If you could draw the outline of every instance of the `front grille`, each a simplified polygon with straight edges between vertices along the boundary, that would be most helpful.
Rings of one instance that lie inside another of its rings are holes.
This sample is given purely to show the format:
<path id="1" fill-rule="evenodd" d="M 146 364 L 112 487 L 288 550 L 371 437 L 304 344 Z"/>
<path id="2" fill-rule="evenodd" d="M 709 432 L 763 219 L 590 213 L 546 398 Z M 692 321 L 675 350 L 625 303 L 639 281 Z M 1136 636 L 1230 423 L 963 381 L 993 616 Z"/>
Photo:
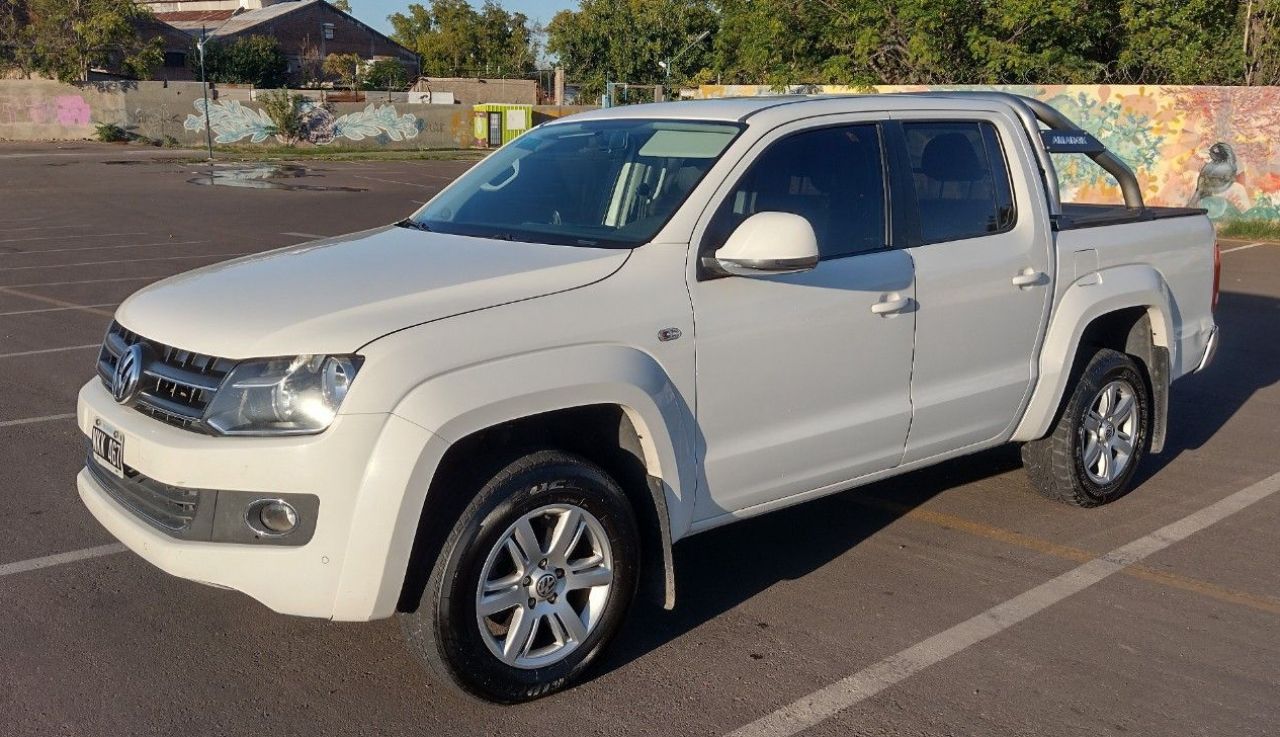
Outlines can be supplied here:
<path id="1" fill-rule="evenodd" d="M 108 331 L 99 355 L 97 368 L 99 376 L 107 389 L 111 389 L 114 368 L 122 353 L 134 344 L 143 344 L 145 358 L 139 392 L 133 403 L 134 408 L 156 419 L 184 429 L 200 432 L 205 431 L 201 419 L 222 381 L 235 364 L 232 360 L 195 353 L 149 340 L 113 322 Z"/>
<path id="2" fill-rule="evenodd" d="M 124 467 L 124 478 L 118 477 L 105 470 L 91 455 L 85 464 L 93 478 L 116 501 L 153 526 L 174 537 L 187 538 L 207 538 L 209 525 L 205 520 L 212 515 L 212 504 L 201 504 L 202 497 L 212 492 L 170 486 L 148 478 L 129 466 Z"/>

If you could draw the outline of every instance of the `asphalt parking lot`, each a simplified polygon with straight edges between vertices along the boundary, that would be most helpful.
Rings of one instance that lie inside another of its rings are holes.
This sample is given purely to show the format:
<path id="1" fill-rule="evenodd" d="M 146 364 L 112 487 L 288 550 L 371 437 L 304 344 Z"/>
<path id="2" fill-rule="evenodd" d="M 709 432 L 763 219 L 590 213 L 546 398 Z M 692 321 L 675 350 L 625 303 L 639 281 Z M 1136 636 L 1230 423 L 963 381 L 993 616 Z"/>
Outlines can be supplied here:
<path id="1" fill-rule="evenodd" d="M 1105 508 L 1078 511 L 1033 495 L 1013 448 L 984 453 L 698 536 L 677 546 L 679 604 L 674 612 L 639 607 L 587 684 L 526 706 L 495 707 L 457 699 L 429 679 L 401 644 L 398 623 L 341 624 L 278 616 L 243 595 L 172 578 L 116 546 L 78 501 L 74 481 L 86 451 L 71 414 L 115 304 L 150 281 L 227 258 L 392 222 L 407 215 L 470 164 L 457 161 L 314 162 L 270 180 L 250 166 L 220 168 L 211 187 L 209 170 L 169 151 L 87 144 L 0 146 L 0 618 L 0 735 L 724 735 L 801 734 L 810 735 L 1273 735 L 1280 721 L 1280 495 L 1274 492 L 1280 456 L 1280 245 L 1223 241 L 1222 346 L 1211 369 L 1175 384 L 1168 447 L 1145 463 L 1135 492 Z"/>

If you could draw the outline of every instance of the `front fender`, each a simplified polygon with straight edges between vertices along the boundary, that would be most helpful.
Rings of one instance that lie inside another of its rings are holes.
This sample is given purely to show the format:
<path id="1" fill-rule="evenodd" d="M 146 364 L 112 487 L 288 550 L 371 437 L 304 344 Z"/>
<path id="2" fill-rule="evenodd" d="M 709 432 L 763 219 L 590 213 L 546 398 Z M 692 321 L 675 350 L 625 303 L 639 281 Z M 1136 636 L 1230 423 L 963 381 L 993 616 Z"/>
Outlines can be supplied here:
<path id="1" fill-rule="evenodd" d="M 451 443 L 471 434 L 516 419 L 557 410 L 600 404 L 621 405 L 639 433 L 649 473 L 663 480 L 673 540 L 685 534 L 692 520 L 695 471 L 692 454 L 694 421 L 692 410 L 659 363 L 644 351 L 621 345 L 585 344 L 523 354 L 473 365 L 434 377 L 409 392 L 393 412 Z"/>
<path id="2" fill-rule="evenodd" d="M 1170 351 L 1170 358 L 1176 366 L 1178 341 L 1170 339 L 1175 335 L 1176 306 L 1170 288 L 1157 270 L 1149 266 L 1135 264 L 1110 268 L 1081 278 L 1068 287 L 1054 309 L 1038 361 L 1038 380 L 1027 408 L 1011 439 L 1015 441 L 1028 441 L 1044 437 L 1049 431 L 1065 393 L 1082 335 L 1090 323 L 1103 315 L 1123 309 L 1141 307 L 1146 309 L 1152 329 L 1152 343 Z"/>

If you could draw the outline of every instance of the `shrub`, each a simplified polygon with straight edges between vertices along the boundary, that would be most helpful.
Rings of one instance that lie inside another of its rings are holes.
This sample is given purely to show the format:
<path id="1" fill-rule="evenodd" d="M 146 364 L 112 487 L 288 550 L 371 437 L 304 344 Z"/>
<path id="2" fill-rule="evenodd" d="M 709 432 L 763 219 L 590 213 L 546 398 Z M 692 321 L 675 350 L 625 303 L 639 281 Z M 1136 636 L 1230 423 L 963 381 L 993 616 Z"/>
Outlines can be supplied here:
<path id="1" fill-rule="evenodd" d="M 304 118 L 306 99 L 303 95 L 281 89 L 271 91 L 261 96 L 260 100 L 263 110 L 272 122 L 274 134 L 282 139 L 286 145 L 292 145 L 305 136 L 307 130 Z"/>
<path id="2" fill-rule="evenodd" d="M 97 140 L 104 142 L 124 142 L 130 140 L 130 134 L 121 127 L 113 123 L 95 123 L 96 135 Z"/>

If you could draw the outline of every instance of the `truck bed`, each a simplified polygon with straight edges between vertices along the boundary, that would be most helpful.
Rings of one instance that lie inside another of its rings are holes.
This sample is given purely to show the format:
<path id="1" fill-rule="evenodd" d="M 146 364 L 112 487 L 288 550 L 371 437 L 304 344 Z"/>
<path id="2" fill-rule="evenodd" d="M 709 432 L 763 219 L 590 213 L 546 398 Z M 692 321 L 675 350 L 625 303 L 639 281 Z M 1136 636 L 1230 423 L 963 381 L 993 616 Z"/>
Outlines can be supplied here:
<path id="1" fill-rule="evenodd" d="M 1141 222 L 1206 214 L 1205 209 L 1190 207 L 1157 207 L 1147 206 L 1140 209 L 1133 209 L 1121 204 L 1062 203 L 1062 213 L 1055 221 L 1055 228 L 1061 231 L 1127 223 Z"/>

